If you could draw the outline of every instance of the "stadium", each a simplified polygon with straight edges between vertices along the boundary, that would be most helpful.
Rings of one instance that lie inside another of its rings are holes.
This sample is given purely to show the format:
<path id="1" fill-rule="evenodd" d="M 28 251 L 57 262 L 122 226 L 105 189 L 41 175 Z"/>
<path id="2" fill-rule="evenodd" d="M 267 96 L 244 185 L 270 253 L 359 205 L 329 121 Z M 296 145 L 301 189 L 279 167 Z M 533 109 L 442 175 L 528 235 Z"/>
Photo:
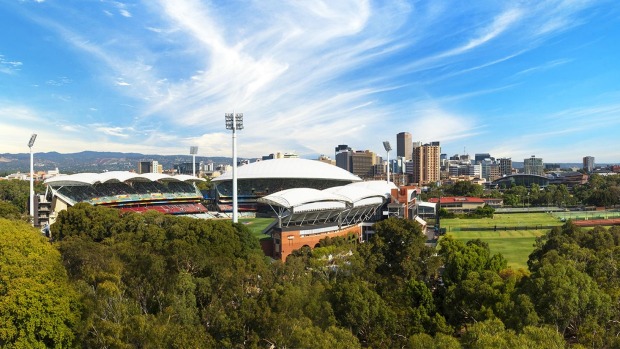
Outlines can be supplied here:
<path id="1" fill-rule="evenodd" d="M 47 187 L 45 196 L 51 203 L 50 225 L 59 212 L 81 202 L 97 205 L 117 208 L 123 211 L 143 212 L 149 210 L 155 210 L 166 214 L 189 215 L 206 218 L 207 210 L 201 203 L 202 195 L 194 183 L 205 180 L 187 175 L 171 176 L 157 173 L 139 174 L 122 171 L 113 171 L 101 173 L 82 173 L 70 175 L 61 175 L 50 178 L 45 181 Z"/>
<path id="2" fill-rule="evenodd" d="M 417 188 L 398 188 L 394 183 L 385 181 L 363 181 L 358 177 L 338 167 L 315 160 L 295 159 L 273 159 L 241 166 L 238 171 L 238 195 L 240 211 L 253 211 L 276 218 L 264 232 L 271 237 L 260 242 L 266 255 L 283 260 L 293 251 L 304 247 L 313 248 L 325 237 L 347 236 L 360 242 L 373 234 L 372 227 L 375 222 L 392 216 L 414 217 L 413 210 Z M 187 175 L 170 176 L 156 173 L 140 174 L 118 171 L 100 173 L 84 173 L 52 177 L 46 180 L 47 190 L 45 195 L 51 204 L 50 224 L 54 222 L 59 212 L 81 202 L 115 208 L 122 211 L 139 212 L 154 210 L 167 214 L 182 215 L 205 219 L 227 216 L 219 213 L 210 213 L 202 203 L 203 195 L 196 187 L 196 183 L 205 180 Z M 216 208 L 224 212 L 232 210 L 232 173 L 226 173 L 212 180 Z"/>
<path id="3" fill-rule="evenodd" d="M 383 181 L 370 181 L 366 182 L 355 182 L 347 185 L 332 187 L 322 190 L 307 188 L 294 188 L 277 192 L 258 199 L 259 203 L 267 205 L 272 209 L 278 219 L 269 232 L 271 239 L 261 245 L 265 252 L 275 258 L 285 260 L 287 256 L 295 250 L 306 247 L 311 248 L 315 247 L 321 239 L 328 237 L 347 236 L 361 241 L 374 233 L 371 229 L 373 224 L 387 216 L 387 207 L 390 203 L 392 197 L 398 190 L 394 184 Z"/>
<path id="4" fill-rule="evenodd" d="M 258 211 L 258 199 L 267 195 L 280 191 L 295 188 L 308 188 L 320 190 L 362 181 L 359 177 L 339 167 L 315 160 L 294 158 L 275 159 L 260 161 L 239 167 L 237 173 L 238 205 L 239 211 Z M 219 212 L 232 212 L 232 172 L 227 172 L 211 181 L 214 185 L 212 194 Z"/>

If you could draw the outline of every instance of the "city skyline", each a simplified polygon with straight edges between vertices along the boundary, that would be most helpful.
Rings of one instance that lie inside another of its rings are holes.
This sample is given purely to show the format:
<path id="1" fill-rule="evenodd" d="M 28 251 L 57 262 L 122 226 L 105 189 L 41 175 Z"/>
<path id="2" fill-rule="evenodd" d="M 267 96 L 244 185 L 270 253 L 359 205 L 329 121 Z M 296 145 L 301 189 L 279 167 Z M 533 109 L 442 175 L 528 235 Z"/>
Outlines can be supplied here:
<path id="1" fill-rule="evenodd" d="M 410 132 L 414 141 L 441 141 L 443 154 L 484 153 L 520 161 L 534 154 L 547 162 L 578 163 L 585 156 L 594 156 L 597 163 L 619 163 L 620 102 L 617 37 L 620 33 L 620 10 L 610 1 L 541 1 L 531 5 L 485 1 L 471 5 L 453 1 L 431 3 L 352 1 L 300 3 L 277 2 L 226 2 L 220 4 L 196 0 L 137 2 L 104 1 L 93 3 L 25 0 L 0 3 L 0 26 L 6 34 L 0 45 L 0 136 L 3 140 L 0 153 L 26 153 L 29 135 L 39 133 L 33 152 L 117 151 L 167 155 L 188 153 L 189 146 L 199 146 L 199 156 L 231 156 L 231 138 L 225 127 L 224 113 L 244 113 L 245 129 L 239 132 L 239 156 L 254 158 L 277 151 L 294 152 L 307 159 L 322 154 L 332 157 L 338 143 L 383 154 L 380 142 L 387 140 L 395 145 L 397 132 Z"/>

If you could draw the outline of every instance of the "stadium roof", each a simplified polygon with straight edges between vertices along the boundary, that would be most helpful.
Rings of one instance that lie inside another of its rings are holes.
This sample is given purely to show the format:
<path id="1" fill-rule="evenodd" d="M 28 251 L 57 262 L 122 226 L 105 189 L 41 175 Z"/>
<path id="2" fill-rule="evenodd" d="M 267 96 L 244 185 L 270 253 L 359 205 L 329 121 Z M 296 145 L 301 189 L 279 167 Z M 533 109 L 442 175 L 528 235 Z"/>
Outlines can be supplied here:
<path id="1" fill-rule="evenodd" d="M 289 209 L 292 212 L 299 212 L 317 210 L 329 210 L 338 209 L 342 210 L 346 208 L 346 197 L 320 190 L 308 188 L 294 188 L 277 192 L 258 199 L 259 202 L 265 203 L 273 206 L 277 206 Z"/>
<path id="2" fill-rule="evenodd" d="M 361 181 L 361 178 L 341 168 L 317 160 L 313 160 L 294 158 L 288 158 L 284 159 L 274 159 L 255 162 L 250 164 L 238 167 L 237 172 L 237 179 L 274 178 L 302 178 L 340 180 L 342 181 L 355 182 Z M 219 182 L 232 180 L 232 172 L 229 171 L 216 178 L 212 179 L 212 182 Z"/>
<path id="3" fill-rule="evenodd" d="M 92 185 L 102 183 L 117 183 L 129 181 L 141 181 L 145 182 L 152 181 L 167 181 L 190 182 L 194 182 L 205 181 L 205 179 L 186 175 L 173 176 L 156 173 L 138 174 L 126 171 L 109 171 L 111 172 L 95 173 L 81 173 L 69 175 L 61 175 L 55 176 L 46 180 L 45 184 L 52 186 L 69 186 Z"/>
<path id="4" fill-rule="evenodd" d="M 329 188 L 321 190 L 306 188 L 296 188 L 284 190 L 268 195 L 257 200 L 259 202 L 288 209 L 292 212 L 301 212 L 313 210 L 330 210 L 339 209 L 344 210 L 347 206 L 354 207 L 372 205 L 380 205 L 389 198 L 389 189 L 396 186 L 392 183 L 388 183 L 384 181 L 371 181 L 367 182 L 357 182 L 346 185 Z"/>

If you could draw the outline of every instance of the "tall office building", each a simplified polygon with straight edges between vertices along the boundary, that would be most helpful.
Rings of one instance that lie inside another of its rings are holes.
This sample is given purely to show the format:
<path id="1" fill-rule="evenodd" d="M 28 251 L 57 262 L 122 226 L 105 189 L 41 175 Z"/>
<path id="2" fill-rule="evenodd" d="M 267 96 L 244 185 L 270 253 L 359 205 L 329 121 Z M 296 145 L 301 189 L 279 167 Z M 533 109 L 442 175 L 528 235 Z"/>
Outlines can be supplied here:
<path id="1" fill-rule="evenodd" d="M 138 165 L 138 172 L 139 174 L 152 173 L 162 173 L 162 167 L 158 162 L 158 161 L 153 160 L 151 161 L 140 161 Z"/>
<path id="2" fill-rule="evenodd" d="M 366 149 L 365 151 L 356 151 L 351 154 L 351 170 L 349 171 L 363 179 L 372 179 L 374 176 L 374 166 L 376 163 L 377 157 L 375 153 Z"/>
<path id="3" fill-rule="evenodd" d="M 542 158 L 537 158 L 533 155 L 529 158 L 524 159 L 524 174 L 543 175 L 544 173 L 544 166 Z"/>
<path id="4" fill-rule="evenodd" d="M 440 157 L 441 151 L 439 142 L 434 142 L 414 148 L 413 155 L 413 182 L 419 185 L 424 185 L 435 182 L 440 181 Z"/>
<path id="5" fill-rule="evenodd" d="M 412 136 L 409 132 L 402 132 L 397 134 L 397 157 L 401 157 L 407 160 L 411 160 L 412 158 L 413 147 Z"/>
<path id="6" fill-rule="evenodd" d="M 336 166 L 341 168 L 347 171 L 351 172 L 351 161 L 352 149 L 346 145 L 338 145 L 335 149 L 335 154 Z"/>
<path id="7" fill-rule="evenodd" d="M 595 164 L 595 158 L 592 156 L 586 156 L 584 157 L 583 158 L 583 168 L 586 172 L 590 173 L 594 170 Z"/>
<path id="8" fill-rule="evenodd" d="M 474 164 L 478 164 L 482 162 L 483 160 L 488 159 L 492 159 L 489 153 L 476 153 L 474 157 Z"/>
<path id="9" fill-rule="evenodd" d="M 480 163 L 481 167 L 482 177 L 488 181 L 493 181 L 501 177 L 500 174 L 499 164 L 495 161 L 487 158 L 487 159 L 481 161 Z"/>
<path id="10" fill-rule="evenodd" d="M 498 158 L 499 166 L 499 175 L 502 176 L 508 176 L 512 174 L 512 162 L 511 158 L 500 158 L 499 160 Z"/>

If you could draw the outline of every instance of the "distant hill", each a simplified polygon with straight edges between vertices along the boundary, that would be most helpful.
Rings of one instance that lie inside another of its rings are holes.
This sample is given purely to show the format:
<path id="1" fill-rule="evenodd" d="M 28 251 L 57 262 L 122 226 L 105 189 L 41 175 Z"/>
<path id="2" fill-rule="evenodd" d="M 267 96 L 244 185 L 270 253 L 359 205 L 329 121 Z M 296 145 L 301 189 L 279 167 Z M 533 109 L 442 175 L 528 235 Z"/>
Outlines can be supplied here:
<path id="1" fill-rule="evenodd" d="M 137 170 L 138 161 L 157 161 L 162 165 L 164 169 L 171 169 L 176 164 L 191 162 L 193 158 L 189 155 L 163 155 L 132 153 L 110 152 L 82 151 L 84 152 L 62 154 L 57 152 L 34 153 L 34 163 L 35 171 L 42 171 L 53 170 L 57 168 L 63 173 L 94 172 L 98 172 L 120 170 Z M 28 172 L 30 169 L 30 157 L 29 153 L 23 153 L 15 154 L 5 153 L 0 155 L 0 173 Z M 232 164 L 232 159 L 227 157 L 212 157 L 196 156 L 196 162 L 212 162 L 216 164 Z"/>

